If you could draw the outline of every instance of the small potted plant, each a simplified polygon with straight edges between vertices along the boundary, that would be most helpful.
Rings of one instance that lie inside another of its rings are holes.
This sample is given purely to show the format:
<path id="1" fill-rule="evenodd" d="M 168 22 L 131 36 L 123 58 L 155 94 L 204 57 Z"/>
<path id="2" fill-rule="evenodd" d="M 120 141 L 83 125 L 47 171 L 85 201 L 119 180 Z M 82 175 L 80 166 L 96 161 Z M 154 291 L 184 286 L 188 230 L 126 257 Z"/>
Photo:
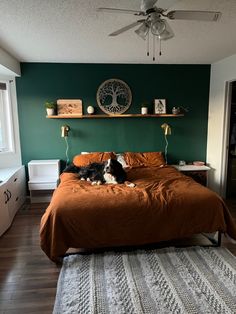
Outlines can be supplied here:
<path id="1" fill-rule="evenodd" d="M 55 102 L 47 102 L 49 101 L 45 102 L 45 106 L 47 113 L 48 116 L 55 115 L 55 113 L 57 106 Z"/>

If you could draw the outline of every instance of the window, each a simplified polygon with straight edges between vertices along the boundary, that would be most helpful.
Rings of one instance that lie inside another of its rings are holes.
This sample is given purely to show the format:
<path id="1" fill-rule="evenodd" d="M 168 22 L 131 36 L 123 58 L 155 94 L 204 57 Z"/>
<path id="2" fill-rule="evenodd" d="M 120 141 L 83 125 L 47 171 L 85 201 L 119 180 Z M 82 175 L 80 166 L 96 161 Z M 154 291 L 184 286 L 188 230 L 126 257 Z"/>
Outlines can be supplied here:
<path id="1" fill-rule="evenodd" d="M 0 153 L 9 152 L 13 151 L 13 135 L 12 116 L 11 108 L 10 95 L 10 87 L 8 82 L 4 82 L 0 81 Z"/>

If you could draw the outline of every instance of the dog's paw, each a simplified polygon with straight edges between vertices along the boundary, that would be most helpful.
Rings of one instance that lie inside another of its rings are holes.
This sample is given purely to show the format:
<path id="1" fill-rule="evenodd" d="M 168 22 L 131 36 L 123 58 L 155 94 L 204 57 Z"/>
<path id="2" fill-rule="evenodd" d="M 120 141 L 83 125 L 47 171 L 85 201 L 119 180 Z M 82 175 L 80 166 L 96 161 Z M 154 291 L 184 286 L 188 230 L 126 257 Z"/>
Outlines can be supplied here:
<path id="1" fill-rule="evenodd" d="M 85 181 L 85 178 L 81 177 L 83 178 L 80 178 L 81 181 Z"/>
<path id="2" fill-rule="evenodd" d="M 99 180 L 97 181 L 93 181 L 92 180 L 91 185 L 101 185 L 103 183 Z"/>
<path id="3" fill-rule="evenodd" d="M 128 183 L 128 187 L 134 188 L 136 185 L 134 183 L 130 183 L 129 185 Z"/>
<path id="4" fill-rule="evenodd" d="M 91 181 L 90 178 L 87 178 L 87 181 L 90 182 Z"/>
<path id="5" fill-rule="evenodd" d="M 133 188 L 137 185 L 131 182 L 125 182 L 125 185 L 129 187 Z"/>

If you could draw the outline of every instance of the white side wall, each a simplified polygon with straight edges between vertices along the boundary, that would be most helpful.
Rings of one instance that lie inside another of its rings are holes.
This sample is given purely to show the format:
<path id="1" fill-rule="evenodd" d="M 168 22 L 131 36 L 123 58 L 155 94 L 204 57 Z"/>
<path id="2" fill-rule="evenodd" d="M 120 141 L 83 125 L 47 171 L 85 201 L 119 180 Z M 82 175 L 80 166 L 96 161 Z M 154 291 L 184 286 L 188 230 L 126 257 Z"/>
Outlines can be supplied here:
<path id="1" fill-rule="evenodd" d="M 208 183 L 209 187 L 216 192 L 222 196 L 224 196 L 223 178 L 222 174 L 224 171 L 224 167 L 225 159 L 224 161 L 225 152 L 226 148 L 224 144 L 224 125 L 226 105 L 226 86 L 227 82 L 236 80 L 236 55 L 234 55 L 211 65 L 211 71 L 210 95 L 209 104 L 208 127 L 207 156 L 207 161 L 212 169 L 209 174 Z"/>
<path id="2" fill-rule="evenodd" d="M 4 50 L 1 47 L 0 50 L 0 73 L 5 75 L 6 74 L 7 74 L 15 76 L 19 76 L 21 75 L 20 64 L 18 60 L 17 60 Z"/>

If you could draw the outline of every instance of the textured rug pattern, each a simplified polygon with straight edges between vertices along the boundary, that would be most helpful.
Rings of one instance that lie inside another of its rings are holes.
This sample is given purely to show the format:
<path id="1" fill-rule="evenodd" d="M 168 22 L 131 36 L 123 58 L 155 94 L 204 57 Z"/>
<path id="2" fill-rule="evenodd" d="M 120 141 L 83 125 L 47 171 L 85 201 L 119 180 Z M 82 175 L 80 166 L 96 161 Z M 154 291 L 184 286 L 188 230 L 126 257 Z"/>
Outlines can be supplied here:
<path id="1" fill-rule="evenodd" d="M 222 313 L 236 314 L 236 259 L 230 252 L 223 248 L 209 248 L 193 247 L 191 248 L 171 248 L 155 250 L 148 250 L 120 253 L 108 252 L 103 254 L 81 255 L 72 255 L 64 258 L 63 264 L 58 283 L 56 300 L 53 314 L 77 313 L 88 314 L 147 314 L 168 313 L 177 314 Z"/>

